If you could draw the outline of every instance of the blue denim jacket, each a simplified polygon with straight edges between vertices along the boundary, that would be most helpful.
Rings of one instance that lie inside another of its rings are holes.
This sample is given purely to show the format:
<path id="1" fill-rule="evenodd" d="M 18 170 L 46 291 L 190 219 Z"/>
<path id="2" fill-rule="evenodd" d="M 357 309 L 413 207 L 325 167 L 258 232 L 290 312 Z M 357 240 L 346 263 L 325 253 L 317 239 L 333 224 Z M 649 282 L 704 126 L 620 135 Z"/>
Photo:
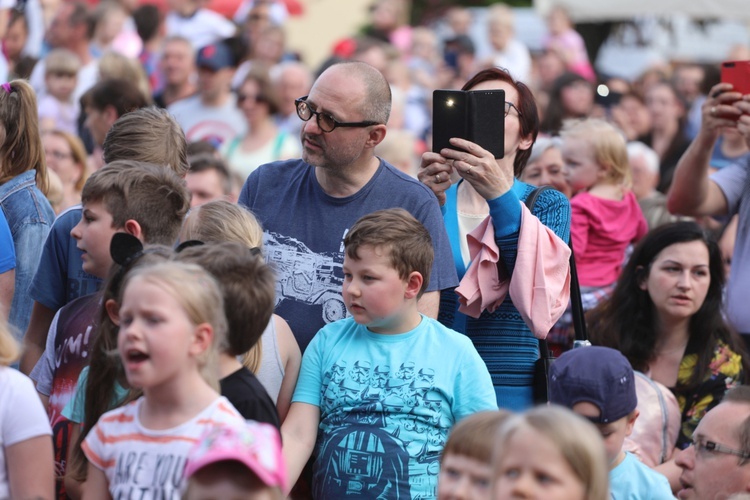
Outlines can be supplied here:
<path id="1" fill-rule="evenodd" d="M 12 234 L 16 255 L 15 290 L 10 312 L 9 321 L 15 337 L 20 340 L 25 333 L 30 319 L 33 303 L 28 290 L 37 268 L 44 243 L 55 216 L 53 209 L 47 199 L 36 186 L 36 170 L 29 170 L 0 186 L 0 205 L 5 215 Z"/>

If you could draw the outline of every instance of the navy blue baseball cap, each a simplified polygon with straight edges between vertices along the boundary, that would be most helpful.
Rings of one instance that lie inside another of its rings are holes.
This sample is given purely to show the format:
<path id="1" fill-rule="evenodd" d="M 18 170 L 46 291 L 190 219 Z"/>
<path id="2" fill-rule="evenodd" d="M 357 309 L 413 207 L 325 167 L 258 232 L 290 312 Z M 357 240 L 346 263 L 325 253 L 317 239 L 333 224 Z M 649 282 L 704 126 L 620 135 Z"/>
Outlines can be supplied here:
<path id="1" fill-rule="evenodd" d="M 196 64 L 198 68 L 207 68 L 215 71 L 234 66 L 234 58 L 231 49 L 224 43 L 219 42 L 202 47 L 198 53 Z"/>
<path id="2" fill-rule="evenodd" d="M 594 405 L 600 410 L 600 418 L 589 418 L 592 422 L 604 424 L 613 422 L 630 414 L 637 406 L 637 398 L 635 385 L 634 372 L 628 360 L 618 350 L 597 346 L 574 348 L 564 353 L 551 364 L 549 381 L 550 402 L 572 409 L 575 404 L 585 401 Z"/>

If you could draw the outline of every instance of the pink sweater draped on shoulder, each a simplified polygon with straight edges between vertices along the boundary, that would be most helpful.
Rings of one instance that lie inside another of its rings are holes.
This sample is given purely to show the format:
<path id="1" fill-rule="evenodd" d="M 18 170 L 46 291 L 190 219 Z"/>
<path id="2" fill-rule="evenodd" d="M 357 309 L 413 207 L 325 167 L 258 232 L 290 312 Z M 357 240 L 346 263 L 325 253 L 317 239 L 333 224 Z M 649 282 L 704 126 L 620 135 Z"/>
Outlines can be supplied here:
<path id="1" fill-rule="evenodd" d="M 551 230 L 545 226 L 522 203 L 522 212 L 517 255 L 512 276 L 499 276 L 497 263 L 500 258 L 500 252 L 495 240 L 493 223 L 489 216 L 475 229 L 467 235 L 471 263 L 456 292 L 459 296 L 459 311 L 477 319 L 485 309 L 491 313 L 500 305 L 508 294 L 527 325 L 536 337 L 544 339 L 551 328 L 563 314 L 568 304 L 570 295 L 570 273 L 569 260 L 571 252 L 567 244 Z"/>

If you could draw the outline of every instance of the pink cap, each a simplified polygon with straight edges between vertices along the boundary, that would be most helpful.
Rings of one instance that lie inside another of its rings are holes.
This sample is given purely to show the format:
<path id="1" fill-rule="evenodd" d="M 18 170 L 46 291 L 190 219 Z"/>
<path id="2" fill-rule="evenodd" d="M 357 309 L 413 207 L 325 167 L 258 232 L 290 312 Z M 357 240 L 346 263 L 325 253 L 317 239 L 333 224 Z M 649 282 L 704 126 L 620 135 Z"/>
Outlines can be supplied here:
<path id="1" fill-rule="evenodd" d="M 220 461 L 238 461 L 246 466 L 259 477 L 262 482 L 270 487 L 278 487 L 283 491 L 287 491 L 287 475 L 286 466 L 281 451 L 280 437 L 276 428 L 269 424 L 252 421 L 247 421 L 245 425 L 223 425 L 215 427 L 205 434 L 195 447 L 190 451 L 184 477 L 189 478 L 203 467 Z"/>

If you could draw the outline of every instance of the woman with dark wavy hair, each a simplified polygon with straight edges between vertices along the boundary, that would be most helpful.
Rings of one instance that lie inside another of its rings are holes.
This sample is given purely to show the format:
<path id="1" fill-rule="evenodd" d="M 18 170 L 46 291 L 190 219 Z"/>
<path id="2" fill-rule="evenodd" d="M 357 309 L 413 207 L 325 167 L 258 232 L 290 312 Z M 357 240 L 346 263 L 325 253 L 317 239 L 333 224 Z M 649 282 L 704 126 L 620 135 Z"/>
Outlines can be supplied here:
<path id="1" fill-rule="evenodd" d="M 456 149 L 444 149 L 439 153 L 428 152 L 423 155 L 418 178 L 434 191 L 443 206 L 444 220 L 451 244 L 454 262 L 460 279 L 471 264 L 466 235 L 480 225 L 489 215 L 493 223 L 497 247 L 510 276 L 514 273 L 521 220 L 521 204 L 536 188 L 518 180 L 531 154 L 531 148 L 537 137 L 539 125 L 536 103 L 531 92 L 526 85 L 513 79 L 506 71 L 498 68 L 489 68 L 479 72 L 463 86 L 462 90 L 504 90 L 506 102 L 499 120 L 504 120 L 504 157 L 496 159 L 493 154 L 476 144 L 463 139 L 453 138 L 450 143 Z M 470 337 L 489 370 L 493 380 L 499 407 L 515 410 L 522 410 L 532 405 L 534 364 L 538 356 L 538 343 L 508 295 L 494 312 L 483 311 L 478 319 L 459 313 L 457 295 L 448 289 L 441 294 L 439 320 L 445 325 Z M 564 194 L 552 189 L 541 192 L 535 204 L 533 214 L 564 241 L 568 241 L 570 226 L 570 205 Z"/>
<path id="2" fill-rule="evenodd" d="M 682 423 L 676 446 L 682 450 L 690 445 L 693 431 L 704 414 L 720 402 L 725 392 L 734 385 L 746 383 L 749 367 L 741 341 L 725 324 L 721 311 L 724 271 L 721 257 L 717 244 L 708 238 L 700 227 L 692 222 L 678 222 L 659 227 L 650 232 L 636 247 L 621 275 L 611 298 L 589 313 L 588 322 L 592 342 L 618 349 L 627 357 L 634 369 L 640 371 L 669 388 L 676 396 L 680 407 Z"/>

